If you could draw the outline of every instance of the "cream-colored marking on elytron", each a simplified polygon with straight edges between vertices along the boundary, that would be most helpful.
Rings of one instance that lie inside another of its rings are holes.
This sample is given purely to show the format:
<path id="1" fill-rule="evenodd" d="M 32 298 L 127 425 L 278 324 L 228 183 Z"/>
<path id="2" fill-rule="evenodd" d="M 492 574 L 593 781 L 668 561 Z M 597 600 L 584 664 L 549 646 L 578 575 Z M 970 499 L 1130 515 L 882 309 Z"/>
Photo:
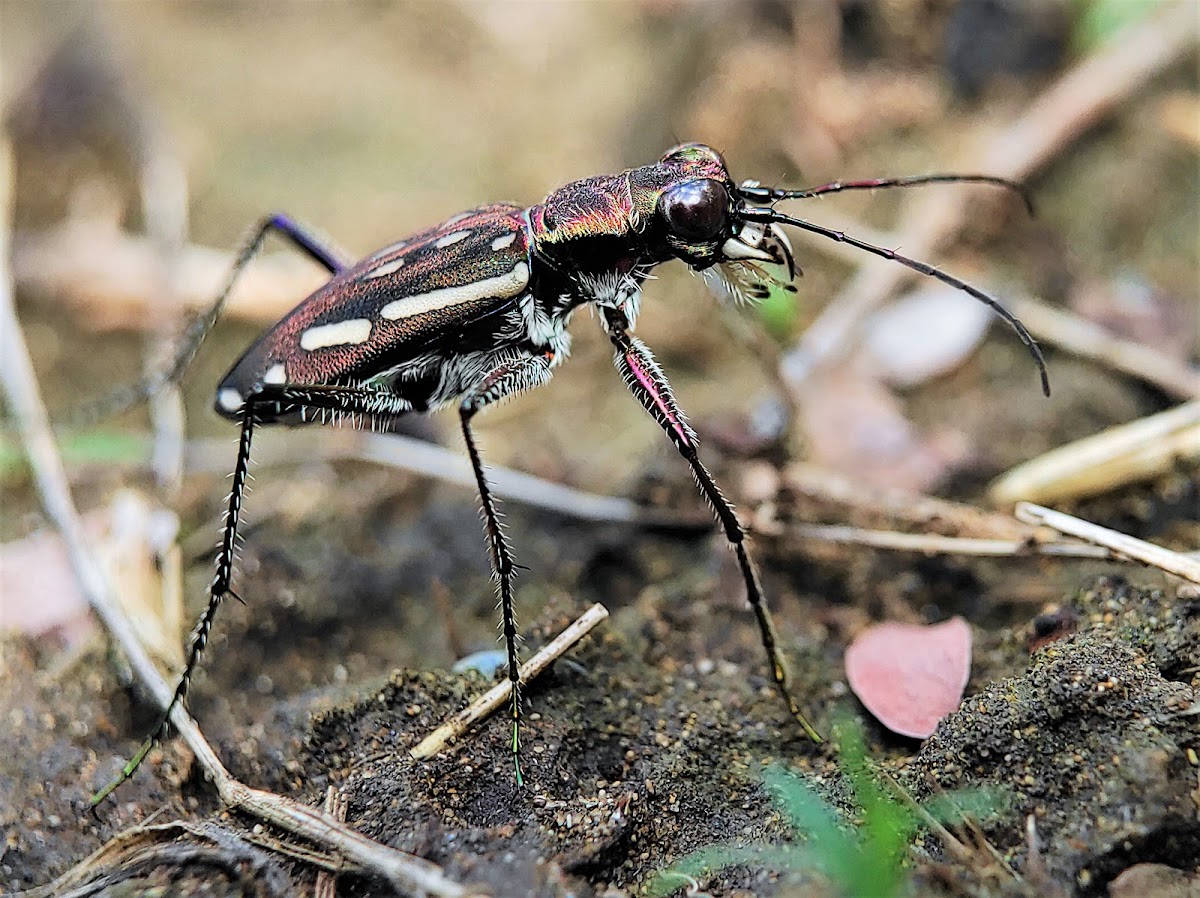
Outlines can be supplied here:
<path id="1" fill-rule="evenodd" d="M 262 379 L 264 384 L 277 385 L 285 384 L 287 381 L 287 375 L 285 365 L 281 363 L 273 365 L 264 375 Z"/>
<path id="2" fill-rule="evenodd" d="M 226 387 L 219 391 L 217 397 L 217 403 L 219 407 L 229 412 L 234 412 L 240 410 L 243 404 L 243 397 L 239 391 L 231 387 Z"/>
<path id="3" fill-rule="evenodd" d="M 529 278 L 528 264 L 522 260 L 509 273 L 452 287 L 443 288 L 395 300 L 382 307 L 379 315 L 390 320 L 398 320 L 473 301 L 489 298 L 509 298 L 517 295 L 527 286 Z"/>
<path id="4" fill-rule="evenodd" d="M 350 319 L 345 321 L 311 327 L 302 333 L 300 342 L 301 348 L 310 351 L 320 348 L 350 344 L 360 344 L 370 339 L 372 323 L 369 319 Z"/>
<path id="5" fill-rule="evenodd" d="M 471 230 L 463 230 L 452 233 L 441 238 L 435 244 L 436 248 L 441 249 L 454 244 L 470 236 Z"/>
<path id="6" fill-rule="evenodd" d="M 393 273 L 403 266 L 405 260 L 403 257 L 387 263 L 367 272 L 363 276 L 363 280 L 378 278 L 386 276 Z"/>
<path id="7" fill-rule="evenodd" d="M 362 261 L 366 262 L 381 259 L 393 254 L 406 246 L 408 242 L 402 240 L 381 249 L 372 254 Z"/>
<path id="8" fill-rule="evenodd" d="M 497 252 L 501 250 L 506 249 L 513 244 L 516 239 L 517 234 L 515 232 L 494 239 L 491 243 L 491 249 Z"/>

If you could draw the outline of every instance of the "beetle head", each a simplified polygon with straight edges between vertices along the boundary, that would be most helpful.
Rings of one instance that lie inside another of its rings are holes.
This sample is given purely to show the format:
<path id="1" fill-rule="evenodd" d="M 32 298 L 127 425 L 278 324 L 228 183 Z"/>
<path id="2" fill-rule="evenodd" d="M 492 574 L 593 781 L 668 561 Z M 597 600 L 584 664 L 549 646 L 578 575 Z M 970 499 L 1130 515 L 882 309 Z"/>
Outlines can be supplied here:
<path id="1" fill-rule="evenodd" d="M 765 298 L 772 286 L 793 290 L 791 284 L 796 272 L 791 246 L 782 230 L 774 224 L 747 220 L 740 214 L 747 200 L 733 182 L 720 154 L 708 146 L 691 142 L 669 150 L 660 160 L 659 167 L 669 176 L 657 195 L 654 213 L 670 252 L 702 274 L 718 298 L 745 301 Z"/>

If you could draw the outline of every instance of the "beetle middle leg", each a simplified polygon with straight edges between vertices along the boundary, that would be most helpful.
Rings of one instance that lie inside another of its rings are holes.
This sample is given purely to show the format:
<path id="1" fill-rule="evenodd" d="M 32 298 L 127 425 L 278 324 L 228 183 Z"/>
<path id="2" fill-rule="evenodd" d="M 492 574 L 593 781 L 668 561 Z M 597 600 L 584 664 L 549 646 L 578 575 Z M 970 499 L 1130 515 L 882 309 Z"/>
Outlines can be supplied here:
<path id="1" fill-rule="evenodd" d="M 518 786 L 523 783 L 520 761 L 520 711 L 518 635 L 515 615 L 513 587 L 516 565 L 501 526 L 495 500 L 491 492 L 471 428 L 472 417 L 486 406 L 546 383 L 551 375 L 550 363 L 553 356 L 543 354 L 516 358 L 499 366 L 483 378 L 462 401 L 459 408 L 462 431 L 479 492 L 490 559 L 497 584 L 502 616 L 502 628 L 507 656 L 509 678 L 511 685 L 512 750 Z"/>
<path id="2" fill-rule="evenodd" d="M 615 349 L 614 363 L 623 376 L 631 392 L 660 425 L 689 465 L 700 490 L 711 506 L 728 542 L 735 552 L 750 604 L 756 617 L 762 643 L 767 655 L 773 681 L 792 714 L 813 742 L 822 742 L 821 737 L 803 714 L 789 689 L 787 669 L 778 646 L 777 633 L 756 570 L 745 545 L 745 532 L 733 508 L 698 457 L 696 437 L 674 397 L 668 381 L 647 347 L 628 332 L 628 322 L 622 312 L 606 307 L 603 311 L 605 325 Z"/>
<path id="3" fill-rule="evenodd" d="M 481 410 L 517 394 L 541 386 L 550 379 L 554 354 L 528 349 L 525 354 L 503 359 L 466 392 L 459 404 L 461 427 L 478 488 L 490 560 L 497 583 L 510 682 L 512 686 L 511 714 L 513 729 L 511 742 L 518 785 L 523 784 L 519 744 L 520 717 L 518 633 L 515 614 L 513 583 L 517 567 L 501 525 L 496 500 L 489 485 L 471 426 L 472 419 Z M 352 418 L 357 415 L 372 418 L 395 416 L 412 409 L 403 399 L 386 391 L 326 385 L 315 386 L 281 386 L 265 389 L 259 402 L 307 410 L 320 410 Z"/>

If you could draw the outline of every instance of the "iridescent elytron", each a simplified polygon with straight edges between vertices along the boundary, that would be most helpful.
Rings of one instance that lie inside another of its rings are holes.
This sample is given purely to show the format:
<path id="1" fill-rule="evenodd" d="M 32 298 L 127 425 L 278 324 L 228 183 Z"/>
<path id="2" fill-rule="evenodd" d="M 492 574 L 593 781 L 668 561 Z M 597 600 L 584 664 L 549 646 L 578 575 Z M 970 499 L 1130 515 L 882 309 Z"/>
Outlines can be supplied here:
<path id="1" fill-rule="evenodd" d="M 762 299 L 772 286 L 794 291 L 793 251 L 779 225 L 788 224 L 842 241 L 944 281 L 987 303 L 1014 326 L 1046 376 L 1039 350 L 1023 327 L 986 294 L 932 267 L 777 211 L 775 203 L 847 190 L 975 180 L 1015 188 L 999 178 L 945 175 L 828 184 L 796 192 L 733 181 L 719 152 L 699 144 L 684 144 L 649 166 L 568 183 L 536 206 L 490 205 L 462 214 L 350 264 L 284 215 L 266 219 L 240 254 L 227 288 L 181 350 L 173 370 L 182 369 L 219 313 L 234 280 L 271 231 L 278 231 L 331 272 L 331 279 L 261 337 L 235 365 L 217 389 L 216 411 L 241 423 L 241 441 L 209 603 L 197 626 L 171 708 L 183 700 L 220 602 L 231 593 L 232 560 L 254 425 L 328 420 L 374 423 L 455 403 L 483 505 L 486 536 L 499 594 L 511 684 L 512 746 L 520 782 L 517 626 L 513 609 L 514 562 L 501 528 L 470 427 L 473 416 L 487 406 L 546 383 L 570 352 L 569 321 L 580 306 L 592 304 L 615 349 L 615 364 L 633 395 L 660 424 L 689 465 L 734 550 L 768 658 L 771 677 L 807 734 L 819 739 L 788 691 L 786 669 L 740 522 L 697 455 L 697 440 L 650 350 L 633 335 L 645 280 L 657 265 L 677 258 L 701 273 L 720 299 Z M 122 776 L 127 777 L 164 732 L 169 711 Z"/>

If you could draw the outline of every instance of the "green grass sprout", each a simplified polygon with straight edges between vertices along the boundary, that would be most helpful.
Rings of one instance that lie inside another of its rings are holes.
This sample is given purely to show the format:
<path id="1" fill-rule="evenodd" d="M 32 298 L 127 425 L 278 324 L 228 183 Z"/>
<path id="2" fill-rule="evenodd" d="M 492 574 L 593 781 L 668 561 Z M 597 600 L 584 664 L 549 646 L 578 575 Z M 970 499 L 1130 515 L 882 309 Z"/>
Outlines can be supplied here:
<path id="1" fill-rule="evenodd" d="M 688 855 L 654 877 L 643 892 L 649 898 L 664 898 L 683 888 L 698 889 L 698 882 L 729 866 L 770 868 L 784 872 L 812 871 L 822 874 L 847 898 L 896 898 L 908 880 L 906 865 L 909 847 L 923 827 L 918 814 L 894 793 L 894 788 L 878 781 L 867 754 L 862 729 L 857 719 L 843 718 L 835 726 L 841 772 L 847 781 L 860 814 L 849 823 L 801 775 L 774 764 L 764 770 L 764 786 L 800 841 L 794 844 L 715 844 Z M 940 823 L 955 823 L 968 816 L 981 820 L 999 813 L 1007 806 L 1007 795 L 997 790 L 971 788 L 947 792 L 922 804 L 921 808 Z"/>
<path id="2" fill-rule="evenodd" d="M 150 442 L 146 434 L 129 434 L 117 432 L 94 431 L 72 435 L 63 439 L 61 447 L 64 461 L 68 464 L 107 464 L 141 462 L 148 457 Z M 25 469 L 26 461 L 23 449 L 16 439 L 5 434 L 0 436 L 0 477 L 11 477 Z"/>

